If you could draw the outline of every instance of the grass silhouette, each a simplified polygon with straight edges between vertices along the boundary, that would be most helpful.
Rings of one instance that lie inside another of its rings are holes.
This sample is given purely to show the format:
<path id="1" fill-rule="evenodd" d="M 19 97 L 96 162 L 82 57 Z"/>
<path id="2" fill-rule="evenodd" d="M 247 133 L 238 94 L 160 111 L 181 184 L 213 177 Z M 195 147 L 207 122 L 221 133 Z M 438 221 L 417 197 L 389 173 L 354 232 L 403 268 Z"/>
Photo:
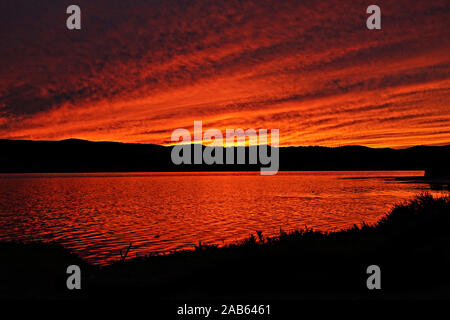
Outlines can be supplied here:
<path id="1" fill-rule="evenodd" d="M 200 243 L 191 251 L 180 251 L 165 255 L 150 255 L 126 260 L 122 259 L 108 266 L 98 267 L 88 264 L 57 244 L 33 243 L 12 243 L 0 242 L 0 253 L 3 258 L 0 264 L 0 297 L 95 298 L 121 297 L 125 298 L 168 299 L 262 298 L 273 299 L 367 299 L 450 298 L 450 284 L 448 272 L 450 265 L 450 196 L 437 197 L 424 193 L 405 203 L 398 205 L 374 225 L 364 224 L 344 230 L 328 233 L 307 229 L 285 232 L 280 229 L 280 235 L 267 237 L 259 231 L 242 241 L 222 247 Z M 65 288 L 65 268 L 70 264 L 79 264 L 83 272 L 83 291 L 71 292 Z M 381 267 L 382 290 L 368 290 L 366 286 L 367 267 L 374 264 Z"/>

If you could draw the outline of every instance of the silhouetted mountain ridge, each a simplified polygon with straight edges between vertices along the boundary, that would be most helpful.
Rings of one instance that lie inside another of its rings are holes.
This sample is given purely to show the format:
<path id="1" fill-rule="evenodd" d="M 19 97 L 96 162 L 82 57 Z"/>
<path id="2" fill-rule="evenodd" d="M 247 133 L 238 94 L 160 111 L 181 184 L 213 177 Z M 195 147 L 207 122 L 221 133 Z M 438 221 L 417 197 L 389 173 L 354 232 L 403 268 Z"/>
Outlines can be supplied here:
<path id="1" fill-rule="evenodd" d="M 95 142 L 78 139 L 69 139 L 58 141 L 47 141 L 13 140 L 0 139 L 0 172 L 108 172 L 185 171 L 247 171 L 260 170 L 262 164 L 250 165 L 208 165 L 204 164 L 174 165 L 171 160 L 172 147 L 149 144 L 127 143 L 105 141 Z M 373 148 L 362 146 L 350 146 L 332 147 L 314 146 L 280 147 L 280 170 L 288 171 L 305 170 L 424 170 L 428 168 L 446 168 L 450 162 L 450 145 L 445 146 L 416 146 L 403 149 L 381 148 Z M 248 160 L 248 148 L 245 148 L 246 158 Z"/>

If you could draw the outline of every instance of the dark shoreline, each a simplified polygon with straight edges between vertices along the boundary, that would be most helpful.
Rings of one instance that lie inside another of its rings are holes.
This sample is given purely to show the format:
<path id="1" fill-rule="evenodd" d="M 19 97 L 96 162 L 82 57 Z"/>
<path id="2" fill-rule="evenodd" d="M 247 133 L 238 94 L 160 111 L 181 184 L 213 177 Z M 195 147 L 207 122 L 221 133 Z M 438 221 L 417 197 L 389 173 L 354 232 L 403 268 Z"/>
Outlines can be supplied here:
<path id="1" fill-rule="evenodd" d="M 221 171 L 225 172 L 234 171 L 260 171 L 261 167 L 269 167 L 260 163 L 254 164 L 249 164 L 249 148 L 237 147 L 234 153 L 234 164 L 187 164 L 175 165 L 171 158 L 172 147 L 158 145 L 108 142 L 93 142 L 84 140 L 72 139 L 57 141 L 33 141 L 0 139 L 0 173 L 52 173 L 56 172 L 65 173 L 96 172 L 164 172 Z M 352 170 L 356 171 L 373 170 L 425 170 L 429 168 L 447 168 L 450 161 L 450 146 L 416 146 L 402 149 L 382 148 L 372 148 L 354 145 L 356 146 L 329 147 L 313 146 L 279 147 L 279 171 L 339 171 Z M 237 164 L 237 149 L 242 149 L 245 153 L 245 164 Z"/>
<path id="2" fill-rule="evenodd" d="M 341 179 L 355 180 L 362 179 L 380 179 L 396 181 L 406 183 L 415 183 L 428 184 L 432 190 L 450 190 L 450 177 L 436 177 L 418 176 L 400 177 L 390 176 L 382 177 L 384 176 L 372 177 L 367 177 L 361 176 L 363 177 L 346 177 Z"/>
<path id="3" fill-rule="evenodd" d="M 393 177 L 394 180 L 406 183 L 420 183 L 429 184 L 431 189 L 434 190 L 450 190 L 450 178 L 448 177 L 444 177 L 440 178 L 436 177 Z"/>
<path id="4" fill-rule="evenodd" d="M 257 233 L 238 244 L 228 245 L 222 248 L 212 245 L 199 244 L 194 251 L 181 251 L 166 255 L 153 255 L 116 262 L 108 266 L 100 267 L 91 265 L 56 243 L 23 243 L 0 242 L 0 254 L 2 258 L 0 265 L 0 298 L 5 299 L 143 299 L 158 301 L 207 299 L 286 299 L 290 300 L 381 299 L 450 299 L 450 254 L 448 247 L 450 240 L 450 197 L 434 198 L 430 195 L 425 194 L 395 208 L 374 226 L 364 225 L 346 230 L 329 233 L 324 233 L 311 230 L 302 230 L 286 233 L 280 230 L 280 236 L 269 238 Z M 382 271 L 382 290 L 371 291 L 366 288 L 366 267 L 373 264 L 379 265 Z M 82 290 L 66 290 L 66 267 L 72 264 L 79 265 L 82 271 Z"/>

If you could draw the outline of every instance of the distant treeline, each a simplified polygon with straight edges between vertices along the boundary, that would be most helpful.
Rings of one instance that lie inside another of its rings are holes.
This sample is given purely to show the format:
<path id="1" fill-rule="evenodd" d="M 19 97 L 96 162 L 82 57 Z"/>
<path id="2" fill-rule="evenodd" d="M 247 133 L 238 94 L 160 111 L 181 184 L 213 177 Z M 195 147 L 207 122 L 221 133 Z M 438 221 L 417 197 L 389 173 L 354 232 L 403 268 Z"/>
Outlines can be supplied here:
<path id="1" fill-rule="evenodd" d="M 259 171 L 262 165 L 258 164 L 230 165 L 208 165 L 204 164 L 178 165 L 173 164 L 171 158 L 172 147 L 168 147 L 156 145 L 107 142 L 94 142 L 72 139 L 60 141 L 34 141 L 0 140 L 0 172 L 126 172 L 171 171 Z M 279 151 L 280 170 L 287 171 L 310 170 L 423 170 L 431 168 L 448 168 L 450 161 L 450 145 L 448 146 L 418 146 L 405 149 L 396 149 L 384 148 L 378 149 L 359 146 L 351 146 L 331 148 L 325 147 L 281 147 Z M 248 159 L 248 148 L 246 148 L 246 159 Z"/>

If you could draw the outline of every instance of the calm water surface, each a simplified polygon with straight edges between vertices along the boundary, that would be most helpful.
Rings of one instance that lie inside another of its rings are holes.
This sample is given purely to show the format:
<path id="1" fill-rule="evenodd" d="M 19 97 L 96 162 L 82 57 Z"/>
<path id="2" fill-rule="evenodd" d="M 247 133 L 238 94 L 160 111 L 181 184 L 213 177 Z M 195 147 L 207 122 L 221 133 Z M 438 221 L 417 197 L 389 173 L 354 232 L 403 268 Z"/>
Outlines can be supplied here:
<path id="1" fill-rule="evenodd" d="M 280 229 L 287 230 L 306 227 L 327 231 L 345 228 L 362 222 L 373 223 L 390 210 L 394 205 L 430 189 L 427 184 L 398 182 L 386 177 L 413 176 L 423 176 L 423 171 L 387 171 L 375 172 L 353 171 L 349 172 L 281 172 L 274 176 L 260 176 L 258 172 L 254 173 L 123 173 L 71 174 L 16 174 L 0 175 L 0 239 L 29 240 L 57 240 L 72 249 L 91 262 L 102 264 L 120 258 L 119 251 L 132 242 L 131 257 L 148 253 L 191 248 L 200 241 L 220 244 L 232 242 L 246 237 L 258 230 L 267 235 L 278 234 Z"/>

